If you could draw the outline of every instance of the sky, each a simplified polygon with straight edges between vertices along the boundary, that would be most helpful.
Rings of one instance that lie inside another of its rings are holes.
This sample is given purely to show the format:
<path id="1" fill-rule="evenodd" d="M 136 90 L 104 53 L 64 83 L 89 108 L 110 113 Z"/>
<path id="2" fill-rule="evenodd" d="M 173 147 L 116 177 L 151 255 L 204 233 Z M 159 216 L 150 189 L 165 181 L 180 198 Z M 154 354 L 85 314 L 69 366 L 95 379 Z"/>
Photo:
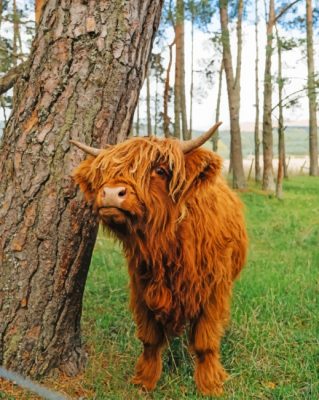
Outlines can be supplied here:
<path id="1" fill-rule="evenodd" d="M 254 17 L 252 8 L 248 13 L 248 21 L 243 22 L 243 42 L 241 88 L 241 99 L 240 120 L 242 127 L 251 129 L 255 119 L 255 34 Z M 202 74 L 195 73 L 194 89 L 197 94 L 193 104 L 193 128 L 199 130 L 204 130 L 214 124 L 217 95 L 218 75 L 214 74 L 213 87 L 206 84 Z M 292 79 L 284 87 L 284 95 L 300 90 L 306 83 L 307 75 L 306 57 L 299 48 L 283 54 L 284 65 L 284 76 Z M 218 70 L 220 63 L 220 57 L 208 43 L 212 33 L 204 33 L 195 28 L 195 47 L 194 52 L 195 70 L 201 70 L 205 61 L 215 58 L 214 69 Z M 259 26 L 259 59 L 260 108 L 262 113 L 262 100 L 266 34 L 263 16 L 261 16 Z M 295 123 L 299 121 L 302 125 L 307 125 L 308 113 L 308 103 L 305 96 L 300 102 L 299 106 L 285 110 L 285 118 L 287 123 Z M 189 111 L 189 94 L 191 71 L 191 35 L 190 37 L 191 27 L 190 22 L 185 23 L 185 48 L 186 84 L 187 102 Z M 220 119 L 223 123 L 223 128 L 227 129 L 229 125 L 229 116 L 225 76 L 223 80 Z M 142 119 L 146 117 L 145 100 L 146 88 L 145 84 L 141 91 L 140 114 Z M 219 15 L 215 15 L 208 31 L 220 31 Z M 154 52 L 161 52 L 164 58 L 164 63 L 166 68 L 168 61 L 167 45 L 162 49 L 154 48 Z M 315 60 L 317 71 L 319 68 L 319 40 L 315 40 Z M 236 56 L 236 43 L 235 30 L 233 30 L 231 43 L 234 63 Z M 274 75 L 277 71 L 277 56 L 275 51 L 273 56 L 272 69 Z M 167 44 L 173 41 L 173 29 L 167 29 Z M 305 33 L 296 30 L 288 33 L 294 37 L 304 37 Z M 277 104 L 278 91 L 274 87 L 273 98 L 273 105 Z M 171 101 L 169 113 L 173 119 L 173 101 Z M 174 80 L 174 68 L 171 70 L 171 85 Z M 26 4 L 23 0 L 17 0 L 20 7 Z M 152 92 L 155 93 L 155 83 L 152 82 Z M 163 88 L 160 87 L 160 96 L 163 96 Z M 34 18 L 33 11 L 30 15 L 30 19 Z M 10 27 L 6 34 L 10 36 Z M 274 112 L 274 121 L 276 118 L 276 112 Z"/>
<path id="2" fill-rule="evenodd" d="M 253 129 L 255 118 L 255 29 L 252 17 L 243 23 L 243 39 L 242 62 L 240 123 L 246 129 Z M 201 74 L 195 72 L 195 91 L 201 91 L 200 102 L 196 98 L 193 104 L 193 128 L 199 130 L 205 130 L 214 123 L 218 87 L 218 77 L 216 72 L 214 79 L 214 83 L 211 88 L 205 83 Z M 289 51 L 285 51 L 283 55 L 283 76 L 291 79 L 284 86 L 284 97 L 303 88 L 307 82 L 307 67 L 305 53 L 300 48 Z M 210 34 L 195 30 L 195 47 L 194 51 L 195 69 L 199 70 L 203 65 L 203 59 L 216 58 L 215 69 L 220 66 L 220 57 L 209 44 Z M 261 120 L 262 121 L 263 82 L 265 55 L 266 31 L 265 21 L 261 19 L 258 26 L 259 34 L 259 89 Z M 307 125 L 308 115 L 308 101 L 306 95 L 295 108 L 285 109 L 284 116 L 287 124 L 296 124 Z M 185 49 L 186 93 L 189 94 L 191 69 L 191 38 L 190 34 L 191 30 L 190 23 L 185 23 Z M 220 118 L 223 123 L 222 128 L 229 129 L 229 115 L 226 82 L 224 75 L 222 86 L 222 92 Z M 231 41 L 233 60 L 233 66 L 236 59 L 236 43 L 235 30 L 233 30 Z M 278 59 L 275 48 L 272 60 L 272 74 L 276 76 Z M 318 71 L 319 65 L 319 40 L 314 40 L 315 46 L 315 63 Z M 209 29 L 213 31 L 220 31 L 220 20 L 215 17 Z M 289 31 L 289 37 L 300 38 L 305 37 L 305 33 L 294 30 Z M 278 93 L 275 85 L 273 93 L 273 106 L 278 103 Z M 162 54 L 165 60 L 164 65 L 168 64 L 167 51 L 163 50 Z M 145 113 L 145 102 L 141 102 L 141 114 Z M 172 40 L 174 32 L 168 32 L 169 44 Z M 142 88 L 142 98 L 146 97 L 146 87 Z M 172 68 L 171 79 L 171 85 L 174 80 L 174 68 Z M 279 29 L 282 35 L 288 37 L 287 33 Z M 169 115 L 173 118 L 172 103 Z M 275 123 L 277 114 L 274 110 L 273 117 Z M 189 95 L 187 101 L 189 111 Z M 154 49 L 155 53 L 160 49 Z"/>

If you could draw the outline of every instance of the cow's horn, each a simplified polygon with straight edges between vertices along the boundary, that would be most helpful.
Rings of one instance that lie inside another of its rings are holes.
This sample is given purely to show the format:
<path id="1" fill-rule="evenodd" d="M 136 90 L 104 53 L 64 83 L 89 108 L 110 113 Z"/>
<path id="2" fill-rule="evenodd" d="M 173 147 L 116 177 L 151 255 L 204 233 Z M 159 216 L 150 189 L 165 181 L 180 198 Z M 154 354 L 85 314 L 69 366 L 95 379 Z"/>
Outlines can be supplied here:
<path id="1" fill-rule="evenodd" d="M 74 140 L 70 140 L 70 143 L 74 144 L 76 146 L 85 152 L 95 157 L 99 155 L 100 154 L 102 150 L 100 149 L 95 148 Z"/>
<path id="2" fill-rule="evenodd" d="M 196 138 L 189 140 L 185 141 L 181 141 L 180 143 L 183 153 L 187 153 L 194 149 L 198 148 L 211 138 L 211 137 L 222 123 L 223 122 L 218 122 L 211 128 L 206 132 L 200 136 Z"/>

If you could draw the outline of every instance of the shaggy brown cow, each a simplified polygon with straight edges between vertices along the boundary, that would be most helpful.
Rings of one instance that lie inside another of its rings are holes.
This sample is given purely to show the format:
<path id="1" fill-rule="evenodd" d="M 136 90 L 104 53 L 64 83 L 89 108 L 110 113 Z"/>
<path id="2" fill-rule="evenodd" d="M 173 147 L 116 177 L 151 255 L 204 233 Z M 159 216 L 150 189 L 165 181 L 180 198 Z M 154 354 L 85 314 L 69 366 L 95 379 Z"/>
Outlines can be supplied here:
<path id="1" fill-rule="evenodd" d="M 94 149 L 77 142 L 72 142 L 93 156 L 82 162 L 73 175 L 88 201 L 92 203 L 103 224 L 122 242 L 128 263 L 130 279 L 130 304 L 137 326 L 137 335 L 144 345 L 144 350 L 137 362 L 133 383 L 141 385 L 149 391 L 155 387 L 162 370 L 161 354 L 169 337 L 180 334 L 189 324 L 191 349 L 196 356 L 195 380 L 198 388 L 203 394 L 220 395 L 223 390 L 223 384 L 227 376 L 220 362 L 220 341 L 229 317 L 229 304 L 233 282 L 244 265 L 246 255 L 247 241 L 241 203 L 221 177 L 222 160 L 215 153 L 199 147 L 213 134 L 219 124 L 217 124 L 202 137 L 184 143 L 174 139 L 144 138 L 136 137 L 103 150 Z"/>

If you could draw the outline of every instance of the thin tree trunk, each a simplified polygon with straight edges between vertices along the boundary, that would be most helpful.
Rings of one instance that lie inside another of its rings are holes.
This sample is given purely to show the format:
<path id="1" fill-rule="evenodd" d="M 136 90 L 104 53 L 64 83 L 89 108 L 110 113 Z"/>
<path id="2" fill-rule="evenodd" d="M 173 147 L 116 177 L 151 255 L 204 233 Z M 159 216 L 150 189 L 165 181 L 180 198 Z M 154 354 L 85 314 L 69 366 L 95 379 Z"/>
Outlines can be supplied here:
<path id="1" fill-rule="evenodd" d="M 0 364 L 27 375 L 37 376 L 46 374 L 55 367 L 70 375 L 75 375 L 83 366 L 86 357 L 81 345 L 80 328 L 81 306 L 86 278 L 97 231 L 97 222 L 90 207 L 86 206 L 70 175 L 75 166 L 86 156 L 68 143 L 70 138 L 98 146 L 124 140 L 129 132 L 141 85 L 146 75 L 146 66 L 155 32 L 159 22 L 162 0 L 143 1 L 143 8 L 138 0 L 122 2 L 96 2 L 92 8 L 89 2 L 70 1 L 57 9 L 55 0 L 47 0 L 32 50 L 26 79 L 19 79 L 16 104 L 5 130 L 1 146 L 0 161 Z"/>
<path id="2" fill-rule="evenodd" d="M 137 105 L 137 112 L 136 110 L 137 114 L 136 127 L 136 136 L 139 136 L 140 126 L 140 101 L 138 98 Z"/>
<path id="3" fill-rule="evenodd" d="M 39 24 L 42 12 L 44 5 L 47 0 L 35 0 L 35 20 L 37 25 Z"/>
<path id="4" fill-rule="evenodd" d="M 191 30 L 191 73 L 190 94 L 190 105 L 189 126 L 189 136 L 192 137 L 192 133 L 193 127 L 192 128 L 193 122 L 193 101 L 194 81 L 194 22 L 193 7 L 192 9 Z"/>
<path id="5" fill-rule="evenodd" d="M 220 116 L 220 106 L 221 102 L 222 86 L 222 79 L 224 67 L 223 60 L 222 58 L 218 75 L 218 89 L 217 100 L 215 118 L 215 123 L 219 122 Z M 214 134 L 212 138 L 213 146 L 213 151 L 217 152 L 218 150 L 219 130 L 217 130 Z"/>
<path id="6" fill-rule="evenodd" d="M 19 26 L 19 19 L 18 15 L 17 10 L 16 0 L 13 0 L 13 36 L 12 57 L 12 61 L 13 67 L 16 67 L 18 62 L 18 46 Z"/>
<path id="7" fill-rule="evenodd" d="M 258 28 L 258 24 L 259 20 L 258 13 L 258 0 L 255 0 L 255 47 L 256 51 L 255 68 L 255 97 L 256 105 L 255 128 L 254 132 L 255 152 L 255 181 L 260 183 L 261 179 L 260 154 L 260 143 L 259 120 L 259 116 L 260 112 L 259 103 L 259 51 Z"/>
<path id="8" fill-rule="evenodd" d="M 284 148 L 284 122 L 283 113 L 282 98 L 283 88 L 282 65 L 282 46 L 277 27 L 275 24 L 276 32 L 276 36 L 278 56 L 278 83 L 279 105 L 278 132 L 278 166 L 276 186 L 276 196 L 279 200 L 283 198 L 283 180 L 285 160 L 284 157 L 285 153 Z"/>
<path id="9" fill-rule="evenodd" d="M 242 152 L 240 128 L 239 122 L 240 100 L 240 95 L 241 51 L 242 42 L 241 33 L 241 26 L 243 5 L 242 0 L 239 0 L 238 5 L 237 39 L 237 55 L 239 58 L 236 63 L 236 76 L 233 75 L 232 59 L 228 23 L 228 13 L 227 8 L 228 4 L 228 0 L 220 0 L 220 16 L 222 32 L 223 56 L 223 60 L 225 71 L 227 86 L 228 97 L 230 117 L 231 141 L 231 155 L 230 164 L 233 170 L 233 188 L 242 189 L 246 187 L 245 175 L 244 174 Z"/>
<path id="10" fill-rule="evenodd" d="M 180 63 L 180 93 L 179 91 L 180 99 L 180 108 L 182 127 L 182 135 L 184 140 L 189 140 L 190 136 L 187 125 L 187 110 L 186 105 L 185 82 L 185 55 L 184 22 L 185 17 L 184 8 L 184 0 L 177 0 L 177 17 L 179 20 L 180 29 L 179 44 L 179 49 L 180 55 L 179 59 Z"/>
<path id="11" fill-rule="evenodd" d="M 183 39 L 184 35 L 183 30 L 183 22 L 181 18 L 181 12 L 179 8 L 181 0 L 176 1 L 176 11 L 175 34 L 175 41 L 176 45 L 175 50 L 175 71 L 174 94 L 174 136 L 180 139 L 181 137 L 181 90 L 182 90 L 181 86 L 182 78 L 181 80 L 182 68 L 182 59 L 181 61 L 182 53 Z"/>
<path id="12" fill-rule="evenodd" d="M 272 47 L 273 37 L 273 28 L 275 20 L 274 0 L 269 0 L 269 13 L 267 25 L 267 39 L 265 63 L 264 82 L 264 95 L 263 118 L 263 160 L 264 164 L 262 189 L 264 190 L 273 192 L 275 188 L 273 166 L 273 146 L 272 123 L 271 113 L 272 107 L 272 88 L 271 65 L 272 55 L 273 51 Z"/>
<path id="13" fill-rule="evenodd" d="M 170 119 L 168 115 L 169 90 L 170 88 L 170 74 L 172 63 L 172 48 L 175 43 L 175 38 L 174 40 L 169 46 L 169 60 L 166 75 L 165 83 L 164 87 L 163 106 L 163 129 L 165 137 L 169 137 L 170 136 L 169 127 Z"/>
<path id="14" fill-rule="evenodd" d="M 156 83 L 155 90 L 155 102 L 154 106 L 155 110 L 154 115 L 154 134 L 156 137 L 157 133 L 157 129 L 158 111 L 158 76 L 156 73 L 155 81 L 156 79 L 155 85 Z"/>
<path id="15" fill-rule="evenodd" d="M 147 135 L 150 136 L 152 135 L 151 113 L 151 104 L 150 85 L 150 77 L 149 79 L 150 71 L 150 66 L 149 66 L 146 80 L 147 86 L 146 84 L 147 93 L 146 97 L 147 113 Z"/>
<path id="16" fill-rule="evenodd" d="M 317 176 L 319 172 L 318 163 L 318 144 L 317 123 L 316 106 L 317 108 L 316 99 L 315 70 L 314 65 L 313 33 L 312 3 L 312 0 L 306 0 L 306 14 L 307 36 L 307 54 L 308 76 L 308 88 L 309 110 L 309 145 L 310 163 L 310 167 L 309 174 L 312 176 Z"/>

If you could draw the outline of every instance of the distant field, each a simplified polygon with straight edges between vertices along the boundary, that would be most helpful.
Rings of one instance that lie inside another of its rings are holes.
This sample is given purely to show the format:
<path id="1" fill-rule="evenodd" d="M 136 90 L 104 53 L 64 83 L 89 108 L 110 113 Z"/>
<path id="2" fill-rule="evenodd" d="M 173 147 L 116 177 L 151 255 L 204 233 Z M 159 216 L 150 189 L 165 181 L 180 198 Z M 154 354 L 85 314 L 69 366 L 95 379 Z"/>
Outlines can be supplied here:
<path id="1" fill-rule="evenodd" d="M 288 127 L 285 133 L 285 137 L 286 151 L 287 156 L 292 155 L 297 156 L 301 156 L 305 155 L 309 153 L 309 135 L 307 127 Z M 242 141 L 243 157 L 246 158 L 254 154 L 254 132 L 247 132 L 243 131 L 241 134 Z M 224 158 L 229 158 L 230 140 L 230 135 L 229 131 L 220 131 L 220 145 L 219 154 Z M 276 128 L 273 131 L 273 138 L 274 144 L 273 148 L 274 152 L 274 156 L 277 157 L 278 151 L 278 134 Z M 261 148 L 262 151 L 262 145 Z"/>

